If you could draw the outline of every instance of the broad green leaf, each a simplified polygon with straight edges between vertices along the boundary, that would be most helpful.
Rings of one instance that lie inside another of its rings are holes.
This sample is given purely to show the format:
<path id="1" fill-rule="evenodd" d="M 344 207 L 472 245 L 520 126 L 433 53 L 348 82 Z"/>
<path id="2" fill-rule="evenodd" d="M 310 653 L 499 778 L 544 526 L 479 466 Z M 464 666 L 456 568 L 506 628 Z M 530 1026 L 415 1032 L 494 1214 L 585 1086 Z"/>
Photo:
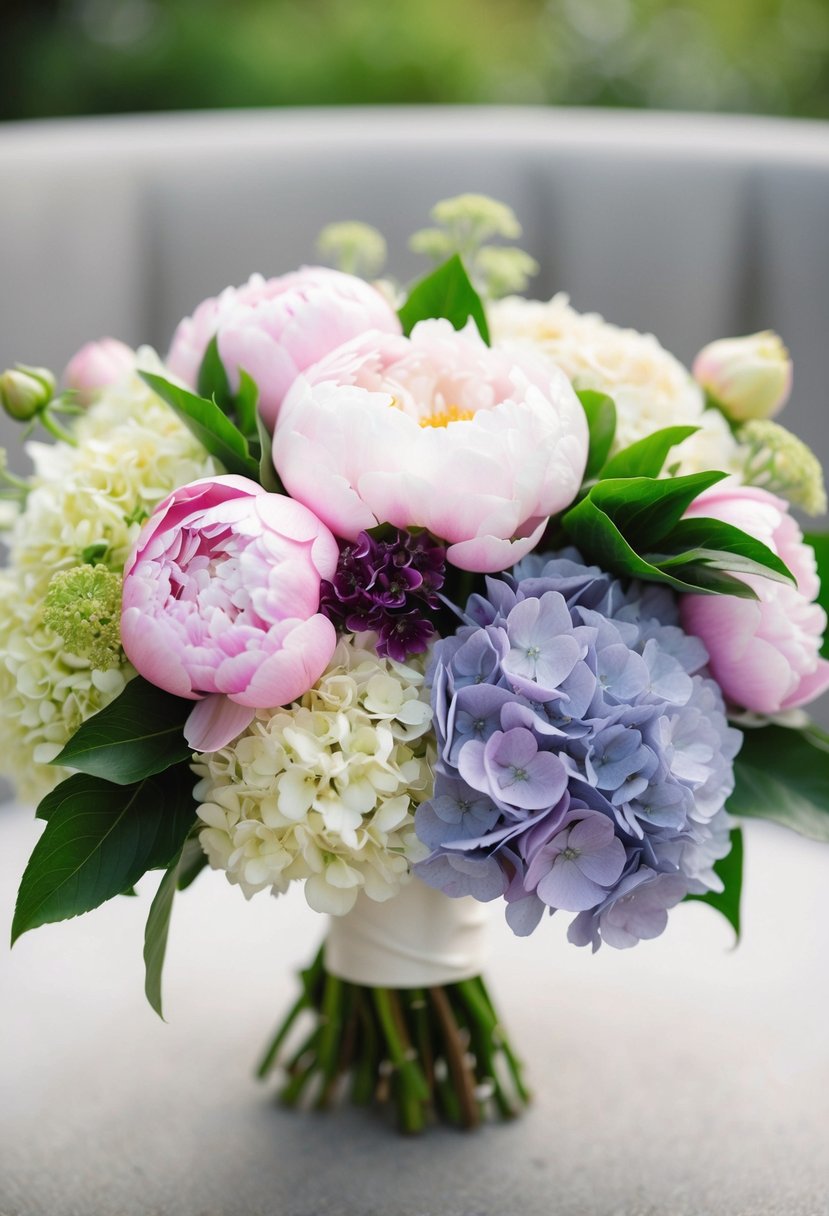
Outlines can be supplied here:
<path id="1" fill-rule="evenodd" d="M 94 775 L 119 785 L 129 785 L 190 758 L 193 752 L 183 738 L 182 729 L 194 702 L 181 699 L 159 689 L 140 676 L 130 681 L 117 699 L 83 723 L 52 763 Z"/>
<path id="2" fill-rule="evenodd" d="M 576 393 L 584 409 L 589 429 L 589 453 L 584 476 L 585 480 L 591 480 L 598 476 L 607 459 L 615 435 L 616 425 L 616 409 L 612 398 L 603 393 L 590 390 L 583 390 Z"/>
<path id="3" fill-rule="evenodd" d="M 171 406 L 207 451 L 216 457 L 228 472 L 258 480 L 258 463 L 250 453 L 248 441 L 238 428 L 230 421 L 215 402 L 198 396 L 152 373 L 142 372 L 141 377 L 159 396 Z"/>
<path id="4" fill-rule="evenodd" d="M 206 349 L 199 370 L 197 380 L 197 389 L 199 396 L 208 400 L 213 399 L 226 414 L 232 407 L 233 397 L 226 371 L 219 353 L 217 336 L 213 335 Z"/>
<path id="5" fill-rule="evenodd" d="M 273 441 L 264 421 L 257 411 L 256 420 L 260 447 L 259 470 L 259 481 L 265 490 L 275 493 L 284 493 L 284 488 L 276 472 L 273 461 Z"/>
<path id="6" fill-rule="evenodd" d="M 769 819 L 812 839 L 829 843 L 829 740 L 824 733 L 812 727 L 800 730 L 771 725 L 745 731 L 743 745 L 735 763 L 736 787 L 727 804 L 728 812 L 737 816 Z"/>
<path id="7" fill-rule="evenodd" d="M 37 814 L 48 822 L 32 854 L 21 881 L 12 926 L 12 943 L 23 933 L 42 924 L 63 920 L 93 909 L 136 883 L 148 869 L 166 867 L 182 846 L 196 815 L 192 792 L 194 779 L 187 765 L 181 765 L 131 786 L 118 786 L 81 772 L 68 778 L 42 802 Z"/>
<path id="8" fill-rule="evenodd" d="M 603 479 L 590 490 L 590 497 L 597 506 L 612 518 L 623 534 L 638 551 L 657 548 L 674 529 L 693 500 L 706 489 L 724 478 L 725 474 L 717 472 L 707 472 L 664 480 L 648 477 L 640 477 L 621 479 Z"/>
<path id="9" fill-rule="evenodd" d="M 721 913 L 733 928 L 739 942 L 741 927 L 741 898 L 743 875 L 743 838 L 741 829 L 734 829 L 731 833 L 731 850 L 726 856 L 715 863 L 714 870 L 725 886 L 723 892 L 709 892 L 703 895 L 689 895 L 687 899 L 705 902 Z"/>
<path id="10" fill-rule="evenodd" d="M 734 526 L 716 519 L 698 517 L 680 520 L 671 531 L 668 553 L 674 553 L 676 557 L 660 557 L 659 566 L 666 568 L 675 563 L 686 564 L 689 560 L 700 561 L 717 569 L 759 576 L 782 582 L 795 582 L 794 577 L 779 557 L 764 543 Z"/>
<path id="11" fill-rule="evenodd" d="M 657 478 L 662 471 L 667 455 L 671 448 L 684 441 L 700 429 L 695 426 L 674 426 L 659 430 L 619 451 L 601 470 L 602 479 L 644 477 Z"/>
<path id="12" fill-rule="evenodd" d="M 820 579 L 820 591 L 818 597 L 818 601 L 829 617 L 829 533 L 807 533 L 804 538 L 812 547 L 815 553 L 818 575 Z M 829 628 L 824 633 L 821 655 L 825 658 L 829 658 Z"/>
<path id="13" fill-rule="evenodd" d="M 462 329 L 471 317 L 474 321 L 484 342 L 490 343 L 489 330 L 483 305 L 469 278 L 461 258 L 456 254 L 431 273 L 416 283 L 398 313 L 405 334 L 409 335 L 419 321 L 432 318 L 447 318 L 456 330 Z"/>
<path id="14" fill-rule="evenodd" d="M 178 883 L 178 875 L 182 857 L 180 852 L 165 871 L 150 908 L 145 928 L 143 954 L 145 969 L 145 994 L 151 1006 L 163 1021 L 161 982 L 173 903 Z"/>

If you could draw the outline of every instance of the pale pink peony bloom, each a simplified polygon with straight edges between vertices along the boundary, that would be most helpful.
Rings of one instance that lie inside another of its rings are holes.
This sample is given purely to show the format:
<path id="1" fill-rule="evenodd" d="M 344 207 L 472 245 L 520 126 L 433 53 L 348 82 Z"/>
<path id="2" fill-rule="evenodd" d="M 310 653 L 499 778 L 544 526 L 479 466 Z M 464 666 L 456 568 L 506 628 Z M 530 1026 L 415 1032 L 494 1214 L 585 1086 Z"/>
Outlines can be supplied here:
<path id="1" fill-rule="evenodd" d="M 73 356 L 63 372 L 62 381 L 66 388 L 75 390 L 81 404 L 88 404 L 104 389 L 110 385 L 118 382 L 134 370 L 136 359 L 135 353 L 128 345 L 117 339 L 107 337 L 86 344 Z"/>
<path id="2" fill-rule="evenodd" d="M 310 267 L 269 280 L 255 274 L 240 288 L 227 287 L 220 296 L 203 301 L 192 315 L 178 324 L 166 362 L 172 373 L 195 389 L 202 360 L 213 335 L 217 335 L 218 350 L 234 392 L 238 389 L 241 368 L 258 384 L 260 413 L 271 432 L 283 397 L 298 374 L 342 344 L 369 329 L 400 334 L 401 324 L 390 304 L 377 289 L 359 278 L 326 268 Z"/>
<path id="3" fill-rule="evenodd" d="M 244 477 L 229 475 L 195 481 L 176 490 L 162 502 L 144 526 L 125 568 L 121 630 L 124 650 L 138 672 L 155 685 L 178 696 L 199 701 L 185 724 L 185 737 L 195 750 L 215 751 L 248 727 L 256 709 L 285 705 L 306 693 L 326 668 L 337 644 L 334 626 L 318 612 L 321 579 L 333 577 L 339 552 L 334 537 L 307 508 L 285 496 L 269 493 Z"/>
<path id="4" fill-rule="evenodd" d="M 827 620 L 824 610 L 814 602 L 820 588 L 813 549 L 805 543 L 799 526 L 788 513 L 788 504 L 761 488 L 730 485 L 709 490 L 696 499 L 685 516 L 714 518 L 729 523 L 761 540 L 781 558 L 797 580 L 797 587 L 756 576 L 740 575 L 759 595 L 758 601 L 729 596 L 681 596 L 681 613 L 684 629 L 701 638 L 709 653 L 711 672 L 730 702 L 759 714 L 772 714 L 804 705 L 829 688 L 829 663 L 819 655 Z"/>
<path id="5" fill-rule="evenodd" d="M 779 336 L 774 331 L 765 331 L 743 337 L 716 340 L 702 349 L 695 358 L 693 365 L 693 377 L 734 422 L 772 418 L 783 408 L 790 394 L 792 383 L 792 364 L 789 353 Z"/>
<path id="6" fill-rule="evenodd" d="M 274 463 L 289 493 L 314 511 L 337 535 L 350 539 L 380 523 L 425 528 L 449 544 L 448 559 L 462 569 L 480 572 L 502 571 L 537 545 L 550 515 L 568 506 L 579 490 L 586 462 L 589 437 L 583 410 L 566 376 L 540 355 L 488 349 L 471 323 L 458 334 L 446 320 L 431 320 L 417 324 L 410 339 L 374 332 L 354 340 L 298 378 L 284 401 L 274 436 Z"/>

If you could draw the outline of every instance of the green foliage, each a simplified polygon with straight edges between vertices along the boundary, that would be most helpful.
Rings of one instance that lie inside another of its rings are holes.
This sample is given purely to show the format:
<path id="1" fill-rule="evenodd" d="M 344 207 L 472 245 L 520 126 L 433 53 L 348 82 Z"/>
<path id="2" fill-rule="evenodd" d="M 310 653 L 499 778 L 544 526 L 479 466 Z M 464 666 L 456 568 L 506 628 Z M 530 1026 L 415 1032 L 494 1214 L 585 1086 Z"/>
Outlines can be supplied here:
<path id="1" fill-rule="evenodd" d="M 118 698 L 83 723 L 52 763 L 96 776 L 119 785 L 129 785 L 165 770 L 191 757 L 192 751 L 183 738 L 182 727 L 194 704 L 165 692 L 139 676 L 129 682 Z"/>
<path id="2" fill-rule="evenodd" d="M 693 426 L 672 426 L 657 431 L 643 439 L 632 444 L 618 452 L 601 470 L 600 476 L 604 479 L 640 477 L 657 478 L 662 471 L 667 455 L 671 448 L 683 442 L 700 428 Z"/>
<path id="3" fill-rule="evenodd" d="M 818 597 L 818 601 L 829 617 L 829 533 L 807 533 L 804 538 L 812 547 L 815 553 L 818 575 L 820 579 L 820 591 Z M 824 634 L 821 655 L 825 658 L 829 658 L 829 628 Z"/>
<path id="4" fill-rule="evenodd" d="M 177 854 L 195 819 L 195 804 L 192 797 L 193 777 L 187 765 L 179 766 L 130 786 L 118 786 L 81 772 L 72 776 L 50 793 L 38 807 L 38 817 L 46 820 L 46 828 L 33 851 L 21 881 L 12 926 L 12 943 L 24 932 L 41 925 L 67 919 L 89 911 L 134 885 L 147 870 L 166 867 Z"/>
<path id="5" fill-rule="evenodd" d="M 738 816 L 769 819 L 812 839 L 829 843 L 829 736 L 814 726 L 799 730 L 770 725 L 745 731 L 743 745 L 735 763 L 736 786 L 727 806 L 729 812 Z"/>
<path id="6" fill-rule="evenodd" d="M 474 320 L 483 340 L 489 345 L 489 332 L 483 305 L 469 278 L 460 257 L 455 254 L 435 270 L 415 284 L 398 314 L 403 326 L 404 333 L 408 335 L 419 321 L 431 318 L 447 318 L 456 330 L 462 329 L 470 318 Z"/>
<path id="7" fill-rule="evenodd" d="M 741 900 L 743 877 L 743 836 L 740 828 L 731 831 L 731 848 L 729 853 L 714 865 L 714 871 L 723 882 L 724 888 L 722 892 L 709 892 L 704 895 L 690 895 L 686 899 L 705 902 L 721 913 L 733 928 L 738 941 L 741 933 Z"/>
<path id="8" fill-rule="evenodd" d="M 615 436 L 616 426 L 616 409 L 612 398 L 603 393 L 591 390 L 583 390 L 576 393 L 584 409 L 587 418 L 589 433 L 589 451 L 585 475 L 585 481 L 595 479 L 606 462 Z"/>
<path id="9" fill-rule="evenodd" d="M 725 476 L 717 472 L 660 480 L 642 477 L 601 480 L 591 487 L 586 497 L 563 516 L 563 529 L 587 559 L 619 575 L 664 583 L 681 592 L 720 593 L 756 599 L 753 590 L 728 571 L 759 574 L 784 580 L 789 574 L 784 565 L 765 545 L 737 529 L 709 520 L 681 520 L 684 512 L 699 493 Z"/>
<path id="10" fill-rule="evenodd" d="M 197 391 L 202 398 L 214 400 L 224 412 L 228 412 L 232 405 L 232 394 L 228 378 L 218 350 L 218 341 L 215 334 L 208 344 L 199 369 L 197 380 Z"/>
<path id="11" fill-rule="evenodd" d="M 259 472 L 258 458 L 251 453 L 248 440 L 215 402 L 198 396 L 168 381 L 164 377 L 143 371 L 141 377 L 160 397 L 170 405 L 208 452 L 216 457 L 222 464 L 227 472 L 240 475 L 258 482 Z"/>
<path id="12" fill-rule="evenodd" d="M 145 928 L 143 955 L 145 967 L 145 995 L 154 1010 L 163 1020 L 161 982 L 174 897 L 178 887 L 179 872 L 182 860 L 182 853 L 178 853 L 165 871 L 151 905 Z"/>
<path id="13" fill-rule="evenodd" d="M 611 5 L 602 0 L 553 5 L 538 0 L 411 0 L 406 4 L 383 4 L 375 0 L 317 0 L 312 4 L 281 0 L 154 0 L 130 9 L 113 1 L 92 6 L 71 0 L 31 0 L 13 5 L 4 33 L 5 62 L 0 84 L 0 117 L 8 119 L 51 115 L 246 106 L 424 103 L 567 104 L 766 113 L 829 117 L 829 7 L 820 0 L 650 0 Z"/>

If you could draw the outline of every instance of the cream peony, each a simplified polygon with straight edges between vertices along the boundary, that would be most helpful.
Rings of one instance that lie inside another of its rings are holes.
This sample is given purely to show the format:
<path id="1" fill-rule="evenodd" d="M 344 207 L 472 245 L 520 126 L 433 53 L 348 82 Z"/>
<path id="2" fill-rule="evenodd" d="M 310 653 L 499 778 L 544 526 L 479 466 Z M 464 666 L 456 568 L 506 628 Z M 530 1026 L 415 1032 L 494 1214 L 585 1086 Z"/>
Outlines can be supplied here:
<path id="1" fill-rule="evenodd" d="M 494 345 L 512 348 L 529 345 L 543 351 L 563 370 L 576 388 L 602 391 L 613 397 L 617 411 L 617 428 L 614 451 L 646 437 L 661 428 L 674 425 L 709 425 L 708 417 L 703 423 L 704 395 L 686 368 L 651 335 L 616 326 L 595 313 L 580 313 L 571 307 L 568 296 L 560 293 L 548 302 L 529 301 L 514 296 L 492 304 L 488 313 Z M 697 471 L 698 458 L 691 447 L 679 446 L 673 455 L 681 473 Z M 720 467 L 733 456 L 733 439 L 722 429 L 717 433 L 723 442 L 721 457 L 706 467 Z M 685 467 L 687 450 L 689 467 Z"/>

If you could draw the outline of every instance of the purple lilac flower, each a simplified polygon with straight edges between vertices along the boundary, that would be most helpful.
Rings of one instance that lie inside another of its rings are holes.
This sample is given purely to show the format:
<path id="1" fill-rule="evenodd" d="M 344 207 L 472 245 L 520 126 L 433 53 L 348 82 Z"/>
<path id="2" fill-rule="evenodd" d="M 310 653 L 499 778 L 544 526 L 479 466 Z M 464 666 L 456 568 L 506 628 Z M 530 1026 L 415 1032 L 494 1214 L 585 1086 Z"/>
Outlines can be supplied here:
<path id="1" fill-rule="evenodd" d="M 362 531 L 354 542 L 342 542 L 339 562 L 333 580 L 321 584 L 320 610 L 339 627 L 355 632 L 371 630 L 378 634 L 377 653 L 402 662 L 410 655 L 425 651 L 435 630 L 429 615 L 440 607 L 438 595 L 445 578 L 445 549 L 426 532 L 416 534 L 394 528 L 378 538 Z"/>
<path id="2" fill-rule="evenodd" d="M 666 588 L 628 584 L 584 563 L 573 549 L 545 558 L 533 554 L 507 575 L 487 579 L 485 595 L 473 595 L 466 606 L 465 624 L 435 647 L 429 671 L 438 753 L 434 796 L 416 811 L 415 830 L 433 854 L 416 868 L 423 880 L 451 894 L 506 899 L 508 923 L 519 936 L 533 931 L 545 910 L 577 912 L 568 934 L 574 944 L 625 948 L 664 931 L 668 909 L 688 894 L 721 888 L 712 866 L 729 848 L 729 821 L 724 808 L 733 787 L 733 761 L 741 742 L 741 733 L 728 725 L 721 691 L 706 672 L 706 649 L 679 628 L 675 595 Z"/>

